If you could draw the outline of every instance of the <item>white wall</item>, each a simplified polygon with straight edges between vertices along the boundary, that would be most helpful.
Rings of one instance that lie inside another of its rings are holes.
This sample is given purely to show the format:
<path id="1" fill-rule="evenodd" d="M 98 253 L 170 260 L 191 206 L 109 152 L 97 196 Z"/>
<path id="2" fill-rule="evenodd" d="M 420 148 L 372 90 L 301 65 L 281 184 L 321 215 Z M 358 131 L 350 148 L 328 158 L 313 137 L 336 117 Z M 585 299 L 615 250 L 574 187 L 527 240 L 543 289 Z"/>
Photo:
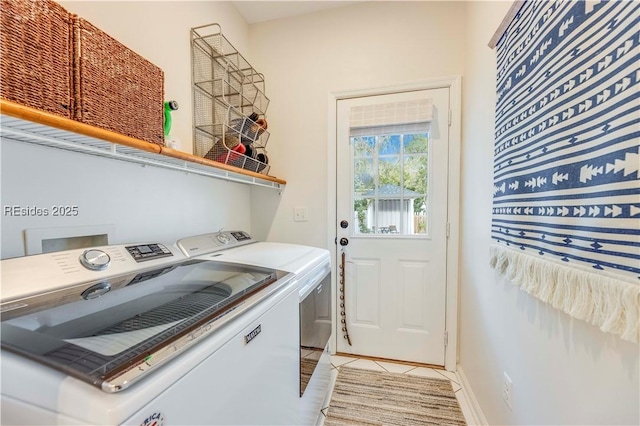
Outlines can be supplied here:
<path id="1" fill-rule="evenodd" d="M 288 181 L 281 200 L 267 199 L 265 190 L 253 190 L 253 229 L 261 238 L 323 247 L 327 246 L 327 170 L 328 94 L 333 91 L 368 88 L 431 79 L 462 73 L 462 45 L 464 4 L 457 2 L 366 2 L 360 4 L 319 12 L 303 16 L 252 25 L 250 29 L 251 56 L 254 67 L 265 75 L 267 93 L 271 101 L 268 112 L 270 139 L 267 148 L 271 159 L 272 173 Z M 294 206 L 308 206 L 309 222 L 293 222 Z"/>
<path id="2" fill-rule="evenodd" d="M 494 274 L 488 265 L 490 237 L 493 131 L 495 96 L 495 52 L 486 45 L 511 4 L 511 2 L 468 2 L 465 23 L 465 65 L 463 85 L 462 229 L 460 270 L 461 278 L 460 363 L 490 424 L 605 424 L 609 425 L 640 424 L 639 346 L 602 332 L 587 323 L 575 320 L 530 296 Z M 501 398 L 503 370 L 513 379 L 513 409 L 509 410 Z"/>
<path id="3" fill-rule="evenodd" d="M 222 227 L 248 230 L 250 226 L 250 191 L 246 186 L 178 171 L 174 171 L 44 147 L 3 139 L 1 163 L 2 206 L 36 207 L 49 210 L 49 216 L 33 217 L 17 217 L 3 214 L 1 218 L 2 237 L 1 256 L 6 258 L 24 255 L 23 234 L 24 229 L 80 226 L 115 225 L 115 234 L 110 244 L 137 242 L 173 242 L 184 236 L 216 231 Z M 51 207 L 59 205 L 78 206 L 77 217 L 53 217 Z"/>
<path id="4" fill-rule="evenodd" d="M 13 205 L 46 208 L 61 204 L 78 205 L 79 215 L 71 218 L 47 217 L 1 217 L 2 236 L 1 253 L 2 258 L 24 255 L 23 230 L 32 228 L 116 224 L 116 238 L 109 243 L 154 240 L 171 242 L 186 235 L 235 228 L 251 231 L 250 206 L 250 188 L 244 185 L 166 170 L 29 145 L 3 139 L 1 145 L 2 155 L 1 186 L 3 207 Z M 192 127 L 191 102 L 190 28 L 214 22 L 220 23 L 224 32 L 234 45 L 243 51 L 248 50 L 248 26 L 230 2 L 161 2 L 153 1 L 125 2 L 59 2 L 68 10 L 86 19 L 164 70 L 166 99 L 177 99 L 181 108 L 174 114 L 173 133 L 181 139 L 181 150 L 191 152 Z M 272 190 L 264 195 L 265 200 L 277 199 L 277 193 Z"/>

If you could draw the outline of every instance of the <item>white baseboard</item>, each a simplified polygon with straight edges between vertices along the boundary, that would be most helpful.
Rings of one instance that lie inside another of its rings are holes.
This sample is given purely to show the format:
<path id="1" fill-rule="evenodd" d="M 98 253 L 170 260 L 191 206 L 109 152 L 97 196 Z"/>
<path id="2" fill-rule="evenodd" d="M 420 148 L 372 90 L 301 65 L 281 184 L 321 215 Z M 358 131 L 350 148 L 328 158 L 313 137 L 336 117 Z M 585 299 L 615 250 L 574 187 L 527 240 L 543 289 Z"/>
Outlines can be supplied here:
<path id="1" fill-rule="evenodd" d="M 458 363 L 456 373 L 460 379 L 460 384 L 462 389 L 458 392 L 463 392 L 464 396 L 468 403 L 471 414 L 473 418 L 472 420 L 474 425 L 478 425 L 487 426 L 488 424 L 487 420 L 475 396 L 463 370 L 461 366 Z"/>

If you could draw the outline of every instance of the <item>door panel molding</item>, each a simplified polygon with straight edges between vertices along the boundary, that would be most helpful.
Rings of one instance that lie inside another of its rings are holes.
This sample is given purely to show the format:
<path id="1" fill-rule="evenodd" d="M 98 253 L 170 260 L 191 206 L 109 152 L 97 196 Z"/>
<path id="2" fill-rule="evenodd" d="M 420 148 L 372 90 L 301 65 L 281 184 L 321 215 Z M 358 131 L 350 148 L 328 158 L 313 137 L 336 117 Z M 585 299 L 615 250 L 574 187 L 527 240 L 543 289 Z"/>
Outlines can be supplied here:
<path id="1" fill-rule="evenodd" d="M 426 317 L 419 308 L 425 304 L 428 294 L 427 265 L 430 263 L 426 261 L 410 261 L 398 260 L 398 264 L 400 288 L 403 290 L 400 293 L 402 298 L 401 305 L 402 320 L 398 325 L 398 329 L 409 330 L 425 330 L 427 325 Z M 414 278 L 408 278 L 407 275 L 411 275 Z M 419 275 L 418 280 L 416 275 Z"/>
<path id="2" fill-rule="evenodd" d="M 446 77 L 413 82 L 372 87 L 363 89 L 329 92 L 328 97 L 327 171 L 328 181 L 327 206 L 328 227 L 327 232 L 327 246 L 332 248 L 334 294 L 337 294 L 337 271 L 338 247 L 334 242 L 337 221 L 336 206 L 336 149 L 337 127 L 337 101 L 342 99 L 387 94 L 406 91 L 423 90 L 438 88 L 449 88 L 449 103 L 451 122 L 448 128 L 449 136 L 449 166 L 447 212 L 447 218 L 449 233 L 447 241 L 446 290 L 446 331 L 448 335 L 448 343 L 445 348 L 445 369 L 455 371 L 457 362 L 458 298 L 459 280 L 458 276 L 459 240 L 460 231 L 459 218 L 460 176 L 459 172 L 461 151 L 461 76 L 444 76 Z M 330 348 L 333 354 L 337 346 L 337 341 L 343 337 L 339 327 L 340 322 L 336 321 L 336 326 Z M 337 301 L 333 300 L 333 312 L 337 319 L 339 312 Z"/>
<path id="3" fill-rule="evenodd" d="M 363 325 L 379 327 L 380 325 L 381 283 L 380 278 L 380 259 L 373 259 L 353 258 L 354 274 L 351 284 L 359 288 L 366 287 L 366 291 L 357 291 L 357 295 L 366 294 L 368 300 L 362 300 L 357 298 L 353 301 L 351 313 L 355 315 L 353 319 L 353 326 Z"/>

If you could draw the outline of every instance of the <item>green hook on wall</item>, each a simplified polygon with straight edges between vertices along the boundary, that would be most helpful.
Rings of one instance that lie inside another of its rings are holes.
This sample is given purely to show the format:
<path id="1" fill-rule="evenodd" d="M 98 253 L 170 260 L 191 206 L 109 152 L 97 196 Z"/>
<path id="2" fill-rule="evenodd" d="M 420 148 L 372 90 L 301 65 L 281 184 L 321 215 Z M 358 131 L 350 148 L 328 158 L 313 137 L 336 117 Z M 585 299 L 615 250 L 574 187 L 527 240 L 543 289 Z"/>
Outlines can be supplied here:
<path id="1" fill-rule="evenodd" d="M 164 101 L 164 136 L 168 136 L 170 132 L 172 124 L 172 119 L 171 112 L 177 110 L 178 110 L 178 105 L 177 101 L 174 100 L 170 101 Z"/>

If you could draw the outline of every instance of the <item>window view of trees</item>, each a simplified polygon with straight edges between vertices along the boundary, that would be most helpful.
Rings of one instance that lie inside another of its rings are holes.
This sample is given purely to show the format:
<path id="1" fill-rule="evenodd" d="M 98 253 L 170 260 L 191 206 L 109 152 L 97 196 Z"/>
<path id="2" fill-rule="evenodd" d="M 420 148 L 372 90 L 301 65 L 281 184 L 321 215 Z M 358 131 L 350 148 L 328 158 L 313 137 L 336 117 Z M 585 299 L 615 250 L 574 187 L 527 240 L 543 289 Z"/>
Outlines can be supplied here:
<path id="1" fill-rule="evenodd" d="M 403 134 L 360 136 L 351 138 L 353 150 L 354 194 L 354 213 L 359 232 L 365 234 L 377 233 L 426 234 L 427 195 L 428 191 L 428 133 L 420 134 Z"/>

